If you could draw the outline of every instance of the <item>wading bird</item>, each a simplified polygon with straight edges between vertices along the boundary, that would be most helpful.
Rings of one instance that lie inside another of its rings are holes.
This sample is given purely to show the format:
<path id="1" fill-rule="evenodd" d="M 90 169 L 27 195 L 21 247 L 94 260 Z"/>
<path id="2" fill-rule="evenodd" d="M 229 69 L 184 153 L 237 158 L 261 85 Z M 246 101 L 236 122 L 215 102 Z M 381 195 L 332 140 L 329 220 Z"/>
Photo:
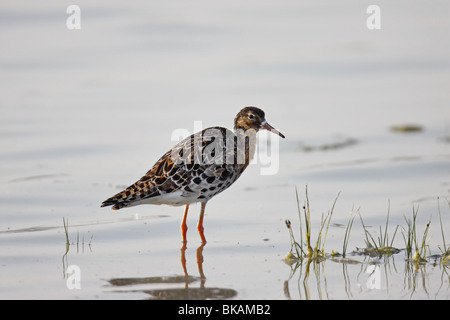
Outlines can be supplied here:
<path id="1" fill-rule="evenodd" d="M 205 129 L 190 136 L 181 141 L 161 157 L 145 175 L 129 187 L 104 201 L 101 206 L 112 206 L 113 210 L 144 204 L 164 204 L 176 206 L 185 205 L 184 215 L 181 223 L 182 239 L 186 244 L 187 226 L 186 222 L 189 205 L 197 202 L 201 202 L 201 209 L 197 227 L 202 243 L 206 243 L 203 224 L 206 203 L 213 197 L 226 189 L 238 179 L 253 157 L 256 143 L 256 134 L 259 129 L 266 129 L 284 138 L 284 135 L 267 123 L 264 111 L 256 107 L 244 107 L 236 116 L 234 120 L 234 131 L 221 127 L 213 127 Z"/>

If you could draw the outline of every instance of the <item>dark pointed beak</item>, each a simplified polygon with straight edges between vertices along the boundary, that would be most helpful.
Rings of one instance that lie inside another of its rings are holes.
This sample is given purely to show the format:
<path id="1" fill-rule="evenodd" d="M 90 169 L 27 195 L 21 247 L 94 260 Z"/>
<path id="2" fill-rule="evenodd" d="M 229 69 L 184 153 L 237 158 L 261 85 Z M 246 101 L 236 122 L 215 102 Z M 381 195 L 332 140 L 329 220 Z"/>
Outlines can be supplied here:
<path id="1" fill-rule="evenodd" d="M 264 120 L 261 124 L 260 128 L 265 129 L 280 136 L 280 137 L 285 138 L 285 136 L 284 135 L 274 128 L 268 123 Z"/>

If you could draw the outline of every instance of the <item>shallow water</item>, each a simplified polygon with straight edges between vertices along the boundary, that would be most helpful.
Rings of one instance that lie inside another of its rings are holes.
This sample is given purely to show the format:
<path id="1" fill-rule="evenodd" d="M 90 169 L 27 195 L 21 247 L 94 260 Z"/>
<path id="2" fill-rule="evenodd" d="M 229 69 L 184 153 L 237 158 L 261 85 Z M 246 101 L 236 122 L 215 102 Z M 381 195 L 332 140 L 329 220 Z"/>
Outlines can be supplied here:
<path id="1" fill-rule="evenodd" d="M 424 1 L 380 2 L 382 30 L 366 29 L 366 4 L 349 1 L 336 6 L 332 1 L 286 1 L 282 6 L 272 1 L 230 1 L 225 5 L 203 1 L 187 4 L 172 1 L 139 3 L 130 8 L 115 0 L 106 4 L 81 0 L 81 30 L 66 29 L 67 7 L 54 0 L 38 5 L 23 1 L 3 1 L 1 7 L 0 81 L 3 93 L 0 102 L 0 298 L 121 299 L 187 298 L 204 299 L 386 299 L 449 299 L 449 268 L 432 260 L 416 269 L 405 263 L 403 251 L 386 260 L 352 256 L 359 264 L 346 264 L 330 260 L 312 265 L 288 266 L 282 260 L 290 248 L 289 234 L 283 220 L 290 219 L 298 231 L 296 185 L 303 204 L 304 188 L 308 185 L 314 235 L 318 230 L 322 213 L 327 213 L 340 192 L 325 246 L 327 253 L 340 250 L 350 212 L 358 210 L 375 237 L 389 210 L 391 235 L 396 225 L 405 226 L 404 216 L 410 217 L 414 206 L 419 207 L 418 228 L 420 235 L 431 218 L 428 242 L 431 254 L 439 254 L 442 240 L 438 211 L 438 199 L 447 246 L 450 241 L 450 210 L 448 204 L 450 184 L 450 90 L 450 55 L 448 3 L 442 1 L 431 7 Z M 244 105 L 257 105 L 265 110 L 268 121 L 287 136 L 269 162 L 260 154 L 234 186 L 208 203 L 205 220 L 206 246 L 202 247 L 195 228 L 200 206 L 190 207 L 187 249 L 183 249 L 179 230 L 183 209 L 163 206 L 141 206 L 114 212 L 98 206 L 103 200 L 140 178 L 173 143 L 172 135 L 177 128 L 192 133 L 201 127 L 216 125 L 231 127 L 234 116 Z M 349 242 L 349 250 L 364 246 L 364 231 L 356 219 Z M 405 124 L 420 125 L 421 132 L 393 132 L 390 127 Z M 79 266 L 81 289 L 70 289 L 74 274 L 68 266 Z M 400 228 L 393 246 L 404 249 Z M 68 220 L 69 248 L 66 244 L 63 218 Z M 261 174 L 272 165 L 274 175 Z"/>

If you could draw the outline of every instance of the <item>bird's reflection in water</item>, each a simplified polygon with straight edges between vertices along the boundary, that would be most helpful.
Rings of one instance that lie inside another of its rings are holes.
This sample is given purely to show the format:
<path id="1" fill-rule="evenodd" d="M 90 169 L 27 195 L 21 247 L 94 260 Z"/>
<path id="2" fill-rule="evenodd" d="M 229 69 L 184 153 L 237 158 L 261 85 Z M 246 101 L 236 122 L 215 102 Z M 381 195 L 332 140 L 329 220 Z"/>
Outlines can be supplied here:
<path id="1" fill-rule="evenodd" d="M 150 295 L 149 299 L 185 300 L 223 299 L 233 298 L 238 294 L 234 289 L 211 287 L 209 288 L 205 286 L 206 280 L 203 270 L 203 264 L 204 260 L 203 253 L 203 249 L 206 243 L 201 244 L 196 250 L 196 257 L 199 275 L 198 277 L 189 275 L 186 265 L 186 254 L 187 246 L 185 242 L 180 250 L 181 255 L 180 259 L 184 275 L 162 276 L 157 276 L 138 278 L 113 278 L 108 280 L 109 284 L 115 287 L 127 287 L 126 290 L 115 291 L 121 293 L 128 292 L 133 293 L 140 292 Z M 147 285 L 151 288 L 145 289 L 137 289 L 132 286 L 138 286 Z M 155 286 L 160 287 L 165 284 L 171 287 L 153 289 L 150 287 Z M 192 287 L 193 285 L 199 283 L 198 287 Z"/>

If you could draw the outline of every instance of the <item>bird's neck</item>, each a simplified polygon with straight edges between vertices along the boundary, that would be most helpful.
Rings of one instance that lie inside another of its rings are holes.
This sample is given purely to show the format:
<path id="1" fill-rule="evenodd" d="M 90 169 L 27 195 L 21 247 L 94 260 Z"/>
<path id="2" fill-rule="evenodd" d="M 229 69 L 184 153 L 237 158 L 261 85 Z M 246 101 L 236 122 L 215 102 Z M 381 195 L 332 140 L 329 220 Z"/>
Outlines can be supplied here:
<path id="1" fill-rule="evenodd" d="M 237 160 L 237 163 L 245 169 L 253 158 L 255 153 L 256 147 L 256 130 L 251 129 L 245 130 L 240 128 L 235 128 Z"/>

